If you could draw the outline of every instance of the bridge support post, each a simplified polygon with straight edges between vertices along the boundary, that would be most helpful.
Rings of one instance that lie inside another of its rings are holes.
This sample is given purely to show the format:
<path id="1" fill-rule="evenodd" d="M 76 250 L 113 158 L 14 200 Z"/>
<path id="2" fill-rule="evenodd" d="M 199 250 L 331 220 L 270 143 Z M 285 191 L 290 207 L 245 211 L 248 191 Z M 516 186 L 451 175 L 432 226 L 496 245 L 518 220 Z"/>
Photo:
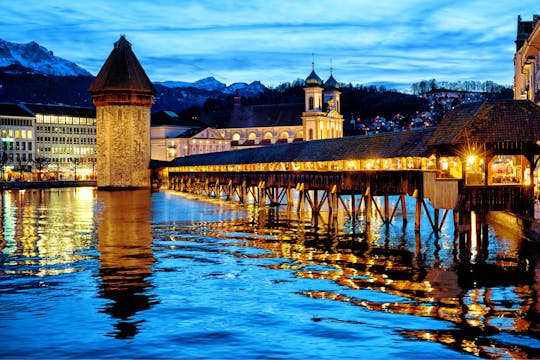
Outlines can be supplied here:
<path id="1" fill-rule="evenodd" d="M 422 199 L 419 195 L 417 190 L 415 190 L 416 198 L 415 223 L 414 230 L 416 232 L 420 232 L 421 221 L 422 209 Z"/>
<path id="2" fill-rule="evenodd" d="M 388 226 L 390 222 L 390 218 L 389 214 L 390 210 L 389 201 L 389 197 L 388 195 L 384 195 L 384 223 Z"/>
<path id="3" fill-rule="evenodd" d="M 440 209 L 435 207 L 434 212 L 433 227 L 435 232 L 438 233 L 439 229 L 439 221 Z"/>
<path id="4" fill-rule="evenodd" d="M 372 224 L 371 223 L 372 203 L 372 198 L 370 194 L 370 187 L 368 186 L 364 195 L 365 207 L 365 211 L 366 225 Z"/>
<path id="5" fill-rule="evenodd" d="M 406 224 L 408 220 L 407 212 L 406 207 L 405 199 L 406 201 L 406 199 L 404 194 L 401 194 L 400 197 L 401 201 L 402 211 L 403 223 Z"/>
<path id="6" fill-rule="evenodd" d="M 285 196 L 286 194 L 287 204 L 287 209 L 289 210 L 291 209 L 293 205 L 292 192 L 292 188 L 289 186 L 287 186 Z"/>

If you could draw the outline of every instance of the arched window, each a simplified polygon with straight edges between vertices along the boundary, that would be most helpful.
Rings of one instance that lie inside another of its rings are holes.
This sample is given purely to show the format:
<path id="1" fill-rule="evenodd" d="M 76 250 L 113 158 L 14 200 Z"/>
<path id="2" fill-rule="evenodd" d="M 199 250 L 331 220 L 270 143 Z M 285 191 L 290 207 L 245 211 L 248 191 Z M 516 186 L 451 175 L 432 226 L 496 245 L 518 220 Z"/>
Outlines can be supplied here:
<path id="1" fill-rule="evenodd" d="M 313 110 L 314 108 L 314 99 L 313 97 L 309 97 L 309 110 Z"/>
<path id="2" fill-rule="evenodd" d="M 313 140 L 314 136 L 313 135 L 313 129 L 309 129 L 309 140 Z"/>
<path id="3" fill-rule="evenodd" d="M 239 141 L 240 139 L 240 134 L 236 133 L 234 135 L 233 133 L 232 140 L 233 141 Z"/>

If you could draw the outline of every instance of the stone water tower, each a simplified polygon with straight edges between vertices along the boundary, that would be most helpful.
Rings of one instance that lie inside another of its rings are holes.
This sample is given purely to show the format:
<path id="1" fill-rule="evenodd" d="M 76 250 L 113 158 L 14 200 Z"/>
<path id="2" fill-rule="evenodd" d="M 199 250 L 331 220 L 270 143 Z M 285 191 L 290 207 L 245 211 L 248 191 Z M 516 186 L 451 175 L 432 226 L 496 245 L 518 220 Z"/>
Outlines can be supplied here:
<path id="1" fill-rule="evenodd" d="M 115 43 L 112 51 L 89 89 L 96 109 L 96 155 L 97 185 L 98 189 L 139 189 L 150 188 L 150 110 L 154 99 L 155 89 L 132 50 L 131 45 L 122 34 L 119 40 Z"/>

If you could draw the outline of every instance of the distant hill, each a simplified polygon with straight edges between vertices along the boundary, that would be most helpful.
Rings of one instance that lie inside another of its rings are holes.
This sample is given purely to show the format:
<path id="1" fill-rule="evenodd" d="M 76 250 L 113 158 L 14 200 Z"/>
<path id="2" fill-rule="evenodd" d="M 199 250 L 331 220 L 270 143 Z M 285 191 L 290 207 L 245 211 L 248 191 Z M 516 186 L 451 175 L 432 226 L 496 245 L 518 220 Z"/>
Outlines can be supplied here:
<path id="1" fill-rule="evenodd" d="M 89 86 L 94 79 L 94 76 L 58 76 L 38 74 L 31 74 L 25 73 L 21 74 L 0 72 L 0 102 L 6 102 L 13 103 L 24 102 L 54 104 L 62 104 L 78 106 L 91 106 L 92 104 L 90 95 L 88 91 Z"/>
<path id="2" fill-rule="evenodd" d="M 172 81 L 156 82 L 155 84 L 170 88 L 179 88 L 186 89 L 193 88 L 213 92 L 220 92 L 224 94 L 231 94 L 233 95 L 237 93 L 241 96 L 248 97 L 256 96 L 263 92 L 267 89 L 261 82 L 255 81 L 249 84 L 241 82 L 232 84 L 228 86 L 212 77 L 208 77 L 191 83 L 190 82 Z"/>

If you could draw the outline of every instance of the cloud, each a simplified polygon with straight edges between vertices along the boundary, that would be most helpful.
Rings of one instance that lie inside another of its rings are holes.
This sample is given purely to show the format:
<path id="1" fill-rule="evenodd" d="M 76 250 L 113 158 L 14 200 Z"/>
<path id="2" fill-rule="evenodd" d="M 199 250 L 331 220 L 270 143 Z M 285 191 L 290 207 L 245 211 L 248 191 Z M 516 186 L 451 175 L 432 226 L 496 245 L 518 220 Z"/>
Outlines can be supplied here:
<path id="1" fill-rule="evenodd" d="M 401 82 L 435 78 L 442 80 L 490 79 L 498 82 L 512 83 L 513 59 L 517 14 L 530 19 L 538 6 L 531 0 L 516 3 L 482 0 L 430 1 L 392 0 L 376 2 L 365 0 L 340 0 L 307 4 L 303 1 L 264 1 L 260 0 L 225 2 L 210 0 L 156 1 L 96 0 L 88 2 L 30 0 L 25 2 L 8 2 L 0 8 L 0 26 L 4 40 L 19 42 L 35 41 L 51 50 L 57 55 L 76 62 L 94 74 L 98 72 L 120 34 L 125 34 L 146 71 L 153 80 L 176 80 L 193 81 L 211 75 L 225 82 L 260 80 L 270 85 L 306 77 L 311 70 L 311 58 L 313 53 L 317 71 L 322 78 L 328 76 L 331 61 L 336 79 L 343 82 L 361 83 L 373 81 Z"/>

